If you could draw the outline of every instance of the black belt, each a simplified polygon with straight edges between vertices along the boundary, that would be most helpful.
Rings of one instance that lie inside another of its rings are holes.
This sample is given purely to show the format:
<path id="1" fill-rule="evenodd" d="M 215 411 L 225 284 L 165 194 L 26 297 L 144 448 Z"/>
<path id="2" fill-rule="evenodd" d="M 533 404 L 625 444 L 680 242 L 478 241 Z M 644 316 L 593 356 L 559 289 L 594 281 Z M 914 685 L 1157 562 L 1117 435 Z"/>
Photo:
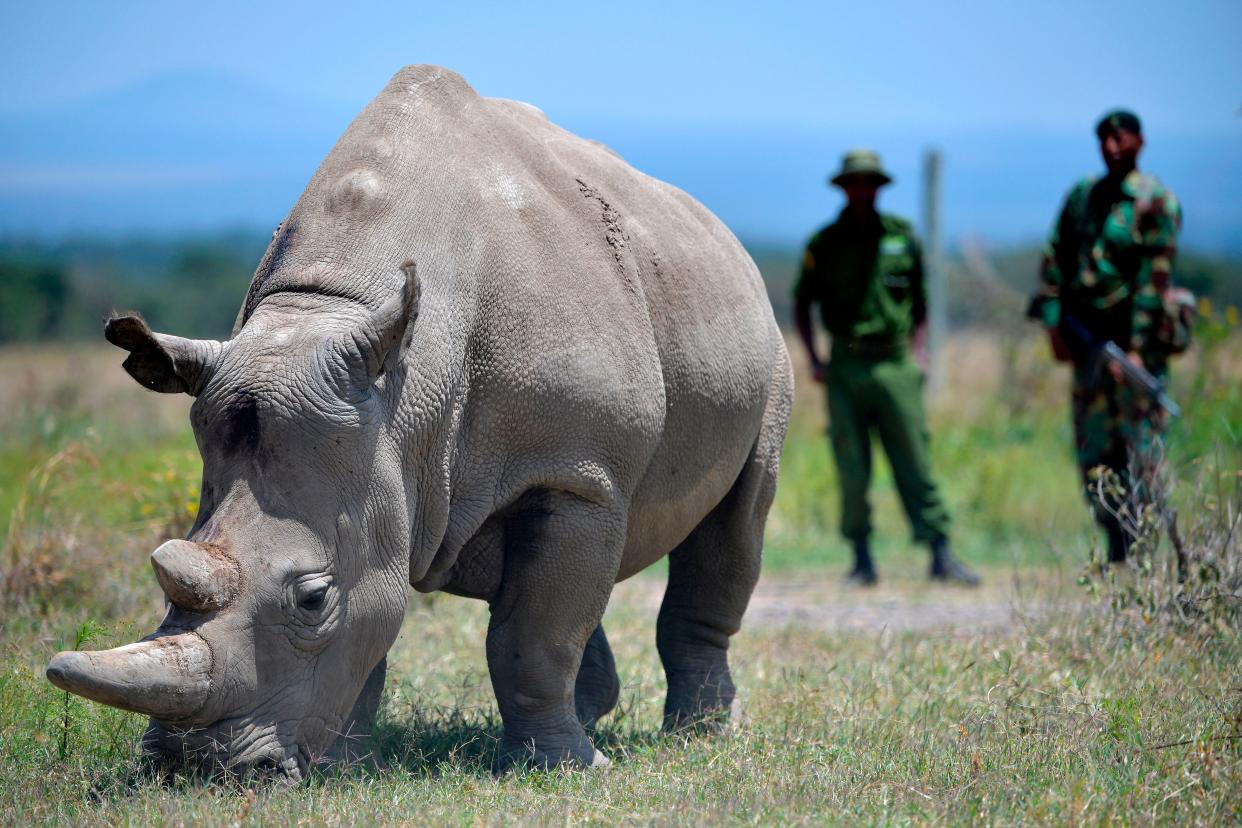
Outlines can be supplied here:
<path id="1" fill-rule="evenodd" d="M 881 359 L 894 357 L 904 353 L 906 346 L 904 340 L 885 337 L 853 337 L 843 339 L 842 344 L 850 354 L 866 358 Z"/>

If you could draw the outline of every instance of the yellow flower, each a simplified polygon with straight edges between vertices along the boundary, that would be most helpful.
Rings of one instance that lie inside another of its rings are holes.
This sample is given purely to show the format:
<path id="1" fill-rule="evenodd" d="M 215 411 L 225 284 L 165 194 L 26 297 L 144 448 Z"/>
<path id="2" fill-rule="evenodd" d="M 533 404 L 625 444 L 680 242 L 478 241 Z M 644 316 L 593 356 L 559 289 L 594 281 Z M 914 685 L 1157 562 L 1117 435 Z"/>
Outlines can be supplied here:
<path id="1" fill-rule="evenodd" d="M 1239 311 L 1237 306 L 1233 305 L 1229 305 L 1225 311 L 1225 317 L 1227 324 L 1231 327 L 1237 327 L 1239 323 Z"/>
<path id="2" fill-rule="evenodd" d="M 1198 312 L 1201 317 L 1206 318 L 1210 318 L 1212 315 L 1213 309 L 1211 300 L 1207 297 L 1199 297 L 1198 302 Z"/>

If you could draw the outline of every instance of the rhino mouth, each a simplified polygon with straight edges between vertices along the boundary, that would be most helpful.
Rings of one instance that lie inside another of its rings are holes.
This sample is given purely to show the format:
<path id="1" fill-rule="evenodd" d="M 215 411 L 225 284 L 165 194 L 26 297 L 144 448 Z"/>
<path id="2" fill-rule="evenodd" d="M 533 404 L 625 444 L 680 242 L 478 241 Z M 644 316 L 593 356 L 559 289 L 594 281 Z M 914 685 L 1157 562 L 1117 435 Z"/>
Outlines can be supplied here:
<path id="1" fill-rule="evenodd" d="M 305 779 L 314 762 L 308 750 L 290 738 L 285 738 L 278 727 L 247 724 L 237 720 L 219 723 L 207 728 L 178 728 L 152 720 L 143 738 L 143 754 L 159 772 L 179 774 L 214 782 L 233 781 L 243 784 L 262 784 L 272 782 L 296 784 Z"/>

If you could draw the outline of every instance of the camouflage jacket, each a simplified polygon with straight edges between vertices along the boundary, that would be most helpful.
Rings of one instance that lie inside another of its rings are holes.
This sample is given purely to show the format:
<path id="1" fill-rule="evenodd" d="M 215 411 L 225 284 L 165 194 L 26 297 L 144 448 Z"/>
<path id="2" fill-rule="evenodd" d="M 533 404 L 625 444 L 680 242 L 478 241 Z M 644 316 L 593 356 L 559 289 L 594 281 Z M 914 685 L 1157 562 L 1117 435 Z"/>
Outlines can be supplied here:
<path id="1" fill-rule="evenodd" d="M 1183 213 L 1176 197 L 1154 177 L 1134 170 L 1119 182 L 1108 178 L 1082 180 L 1070 191 L 1045 249 L 1038 300 L 1042 322 L 1049 327 L 1060 326 L 1063 315 L 1070 314 L 1098 338 L 1113 340 L 1127 350 L 1138 351 L 1149 365 L 1162 363 L 1167 353 L 1177 350 L 1166 341 L 1165 303 L 1169 299 L 1170 275 Z"/>

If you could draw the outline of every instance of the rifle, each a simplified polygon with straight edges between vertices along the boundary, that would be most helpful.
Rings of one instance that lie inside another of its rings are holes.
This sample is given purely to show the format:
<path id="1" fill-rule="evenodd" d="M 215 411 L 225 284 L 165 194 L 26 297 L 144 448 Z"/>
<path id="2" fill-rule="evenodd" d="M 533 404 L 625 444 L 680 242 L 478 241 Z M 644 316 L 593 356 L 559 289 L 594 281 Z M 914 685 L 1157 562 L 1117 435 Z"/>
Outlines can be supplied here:
<path id="1" fill-rule="evenodd" d="M 1094 381 L 1098 381 L 1099 375 L 1111 362 L 1119 367 L 1124 382 L 1134 390 L 1144 395 L 1174 418 L 1181 416 L 1180 408 L 1167 392 L 1164 384 L 1143 367 L 1132 362 L 1124 351 L 1112 340 L 1100 341 L 1078 320 L 1072 316 L 1063 314 L 1061 318 L 1061 327 L 1068 332 L 1086 354 L 1085 364 L 1089 366 Z"/>

